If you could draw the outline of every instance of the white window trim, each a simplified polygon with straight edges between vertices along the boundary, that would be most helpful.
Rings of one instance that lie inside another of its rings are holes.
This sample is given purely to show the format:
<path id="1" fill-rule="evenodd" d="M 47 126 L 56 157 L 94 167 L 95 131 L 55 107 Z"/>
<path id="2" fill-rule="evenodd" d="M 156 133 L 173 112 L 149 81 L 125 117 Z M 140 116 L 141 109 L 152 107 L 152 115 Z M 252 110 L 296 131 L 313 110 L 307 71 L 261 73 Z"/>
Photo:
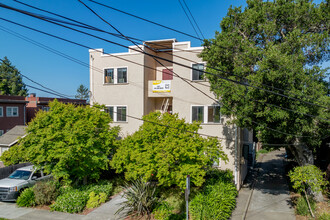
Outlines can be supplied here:
<path id="1" fill-rule="evenodd" d="M 2 106 L 0 106 L 1 112 L 0 117 L 3 117 L 4 115 L 4 110 Z"/>
<path id="2" fill-rule="evenodd" d="M 205 121 L 200 124 L 206 124 L 213 125 L 211 124 L 215 125 L 222 124 L 221 122 L 221 119 L 222 117 L 220 113 L 220 122 L 208 122 L 208 107 L 215 106 L 220 106 L 220 110 L 221 108 L 221 106 L 219 105 L 191 105 L 190 110 L 190 123 L 193 123 L 192 118 L 192 108 L 195 107 L 203 107 L 204 111 L 203 114 L 204 112 L 203 119 Z"/>
<path id="3" fill-rule="evenodd" d="M 204 79 L 200 80 L 193 80 L 193 67 L 192 69 L 193 64 L 204 64 L 204 70 L 203 68 L 204 72 L 206 68 L 206 62 L 191 62 L 190 65 L 191 69 L 190 74 L 190 78 L 192 82 L 199 82 L 203 81 L 201 82 L 205 81 L 205 76 Z"/>
<path id="4" fill-rule="evenodd" d="M 128 121 L 128 106 L 126 105 L 104 105 L 107 107 L 111 107 L 115 108 L 113 110 L 113 122 L 120 123 L 127 123 Z M 126 107 L 126 121 L 118 121 L 117 118 L 117 107 Z"/>
<path id="5" fill-rule="evenodd" d="M 6 117 L 19 117 L 19 108 L 16 106 L 7 106 L 6 109 Z M 16 116 L 12 115 L 8 115 L 8 109 L 11 108 L 17 108 L 17 115 Z"/>
<path id="6" fill-rule="evenodd" d="M 118 84 L 119 85 L 123 85 L 128 84 L 129 80 L 128 74 L 129 70 L 128 72 L 128 66 L 120 66 L 116 67 L 108 67 L 103 69 L 103 85 L 114 85 Z M 117 70 L 120 68 L 126 68 L 127 73 L 126 74 L 127 82 L 123 83 L 118 83 L 118 74 Z M 105 83 L 105 70 L 108 69 L 114 69 L 114 83 Z"/>

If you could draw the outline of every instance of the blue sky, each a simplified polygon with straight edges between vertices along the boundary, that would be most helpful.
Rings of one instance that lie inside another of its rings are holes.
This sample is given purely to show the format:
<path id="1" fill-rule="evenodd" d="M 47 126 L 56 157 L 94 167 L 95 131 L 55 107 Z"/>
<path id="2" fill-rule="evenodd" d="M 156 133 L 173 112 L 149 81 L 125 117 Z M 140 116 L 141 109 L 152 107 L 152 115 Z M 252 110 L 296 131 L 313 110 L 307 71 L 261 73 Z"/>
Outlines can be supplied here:
<path id="1" fill-rule="evenodd" d="M 88 49 L 84 48 L 46 36 L 0 20 L 0 58 L 7 56 L 14 65 L 25 75 L 45 86 L 64 94 L 74 96 L 79 85 L 82 84 L 89 87 L 89 72 L 88 68 L 57 55 L 6 32 L 11 31 L 15 32 L 72 57 L 80 61 L 88 64 L 89 58 Z M 114 1 L 96 0 L 97 1 L 173 28 L 195 36 L 194 31 L 183 11 L 178 0 L 145 0 L 141 1 L 127 0 Z M 103 7 L 91 2 L 84 0 L 95 11 L 126 35 L 144 40 L 150 40 L 175 38 L 179 41 L 191 41 L 193 46 L 200 46 L 200 41 L 192 38 L 142 21 Z M 214 37 L 215 31 L 220 31 L 219 24 L 221 20 L 226 14 L 230 5 L 237 6 L 246 5 L 245 0 L 234 0 L 230 1 L 224 0 L 185 0 L 205 37 L 210 38 Z M 0 8 L 0 17 L 53 34 L 72 40 L 93 48 L 104 48 L 106 53 L 119 52 L 125 52 L 127 49 L 116 46 L 109 43 L 68 30 L 6 9 Z M 109 31 L 115 32 L 80 3 L 72 0 L 20 0 L 25 3 L 72 18 Z M 10 0 L 2 0 L 1 3 L 17 8 L 34 12 L 44 14 Z M 29 93 L 36 92 L 37 96 L 50 97 L 55 96 L 28 87 Z M 127 45 L 131 45 L 131 43 L 112 37 L 105 36 L 109 39 Z M 41 87 L 27 80 L 23 79 L 26 84 L 37 87 Z"/>

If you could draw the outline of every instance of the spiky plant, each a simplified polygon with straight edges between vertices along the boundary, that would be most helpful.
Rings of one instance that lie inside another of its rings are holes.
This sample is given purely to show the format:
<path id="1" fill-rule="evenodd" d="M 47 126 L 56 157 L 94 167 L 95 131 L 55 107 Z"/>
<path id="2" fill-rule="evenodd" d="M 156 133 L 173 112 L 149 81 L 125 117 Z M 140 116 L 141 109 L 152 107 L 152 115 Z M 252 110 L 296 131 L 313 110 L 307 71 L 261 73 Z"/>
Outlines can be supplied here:
<path id="1" fill-rule="evenodd" d="M 123 187 L 124 190 L 123 197 L 127 200 L 119 204 L 122 206 L 117 210 L 116 214 L 123 213 L 125 216 L 140 217 L 146 216 L 150 220 L 152 211 L 157 202 L 156 191 L 156 185 L 149 182 L 145 182 L 142 178 L 134 181 L 130 184 L 126 183 Z"/>

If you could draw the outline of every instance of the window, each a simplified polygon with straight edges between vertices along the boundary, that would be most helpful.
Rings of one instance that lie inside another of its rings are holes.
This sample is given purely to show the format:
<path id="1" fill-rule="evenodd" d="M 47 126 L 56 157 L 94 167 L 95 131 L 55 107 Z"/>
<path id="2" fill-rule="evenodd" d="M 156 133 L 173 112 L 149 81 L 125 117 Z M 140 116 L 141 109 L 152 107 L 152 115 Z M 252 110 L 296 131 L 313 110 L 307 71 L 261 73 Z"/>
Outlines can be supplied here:
<path id="1" fill-rule="evenodd" d="M 162 79 L 165 80 L 173 80 L 173 69 L 163 69 L 162 72 Z"/>
<path id="2" fill-rule="evenodd" d="M 204 106 L 192 106 L 192 121 L 199 121 L 203 123 L 204 121 Z"/>
<path id="3" fill-rule="evenodd" d="M 203 78 L 204 64 L 202 63 L 200 64 L 193 64 L 192 67 L 193 71 L 192 69 L 192 80 L 203 80 Z"/>
<path id="4" fill-rule="evenodd" d="M 118 68 L 117 71 L 117 81 L 118 79 L 117 83 L 127 83 L 127 68 Z"/>
<path id="5" fill-rule="evenodd" d="M 117 121 L 126 122 L 126 107 L 124 107 L 120 106 L 122 107 L 117 107 Z"/>
<path id="6" fill-rule="evenodd" d="M 114 122 L 127 122 L 127 107 L 125 106 L 107 106 L 105 110 L 110 116 Z"/>
<path id="7" fill-rule="evenodd" d="M 0 130 L 0 135 L 1 137 L 4 133 L 4 130 Z"/>
<path id="8" fill-rule="evenodd" d="M 7 107 L 6 110 L 6 116 L 9 117 L 18 117 L 18 107 Z"/>
<path id="9" fill-rule="evenodd" d="M 105 112 L 109 114 L 112 120 L 114 120 L 114 107 L 112 106 L 108 107 L 106 107 Z"/>
<path id="10" fill-rule="evenodd" d="M 104 83 L 107 84 L 114 83 L 114 69 L 105 69 L 104 78 Z"/>
<path id="11" fill-rule="evenodd" d="M 0 107 L 0 117 L 3 117 L 3 107 Z"/>
<path id="12" fill-rule="evenodd" d="M 220 106 L 208 106 L 208 123 L 220 123 Z"/>
<path id="13" fill-rule="evenodd" d="M 126 67 L 124 68 L 116 68 L 118 69 L 113 68 L 105 69 L 104 72 L 104 84 L 118 84 L 127 83 L 127 69 Z"/>
<path id="14" fill-rule="evenodd" d="M 43 106 L 42 109 L 44 111 L 48 112 L 50 109 L 51 108 L 47 106 Z"/>
<path id="15" fill-rule="evenodd" d="M 220 106 L 216 105 L 211 105 L 213 106 L 192 106 L 192 116 L 191 121 L 198 121 L 204 123 L 221 123 Z M 204 113 L 205 111 L 205 115 Z"/>

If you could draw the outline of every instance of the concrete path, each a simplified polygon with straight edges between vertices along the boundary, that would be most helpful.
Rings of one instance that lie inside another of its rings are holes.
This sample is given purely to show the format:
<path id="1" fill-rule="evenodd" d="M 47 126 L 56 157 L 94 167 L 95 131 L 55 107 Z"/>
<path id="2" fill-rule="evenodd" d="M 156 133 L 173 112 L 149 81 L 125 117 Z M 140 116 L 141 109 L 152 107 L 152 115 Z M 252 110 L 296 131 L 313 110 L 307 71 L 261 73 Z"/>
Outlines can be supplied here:
<path id="1" fill-rule="evenodd" d="M 240 190 L 237 202 L 237 207 L 233 213 L 232 220 L 252 219 L 285 220 L 295 220 L 294 210 L 290 202 L 289 191 L 285 174 L 284 160 L 285 150 L 280 151 L 275 151 L 265 154 L 259 163 L 258 171 L 255 174 L 254 181 L 251 186 Z"/>
<path id="2" fill-rule="evenodd" d="M 118 210 L 120 206 L 119 204 L 125 200 L 121 195 L 117 195 L 112 199 L 106 203 L 105 203 L 88 214 L 87 215 L 73 214 L 58 212 L 50 212 L 50 211 L 31 208 L 23 208 L 17 207 L 15 203 L 5 202 L 0 202 L 0 217 L 8 219 L 27 220 L 27 219 L 40 220 L 117 220 L 124 219 L 124 217 L 120 215 L 115 214 L 117 210 Z"/>

